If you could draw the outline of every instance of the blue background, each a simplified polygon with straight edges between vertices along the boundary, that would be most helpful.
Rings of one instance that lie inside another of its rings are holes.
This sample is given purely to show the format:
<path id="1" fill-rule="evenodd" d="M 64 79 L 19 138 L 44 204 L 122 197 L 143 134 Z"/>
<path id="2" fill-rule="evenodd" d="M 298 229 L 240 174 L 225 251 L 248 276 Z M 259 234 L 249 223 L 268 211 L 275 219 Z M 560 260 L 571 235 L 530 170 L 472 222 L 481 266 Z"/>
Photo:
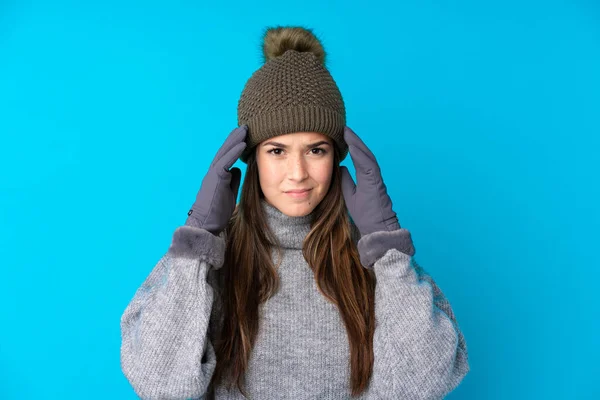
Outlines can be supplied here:
<path id="1" fill-rule="evenodd" d="M 0 1 L 0 263 L 2 271 L 0 349 L 0 399 L 136 399 L 119 366 L 120 316 L 138 287 L 168 248 L 174 230 L 183 223 L 211 159 L 237 122 L 236 105 L 244 83 L 261 64 L 260 37 L 266 25 L 299 24 L 313 28 L 329 53 L 328 66 L 345 98 L 349 124 L 376 154 L 401 224 L 412 232 L 419 263 L 432 275 L 450 300 L 467 340 L 471 371 L 448 399 L 599 399 L 600 331 L 598 289 L 600 97 L 600 5 L 593 1 L 450 1 L 355 2 L 343 1 L 263 2 L 231 1 L 209 6 L 195 1 L 83 2 L 53 1 Z M 350 157 L 342 163 L 352 168 Z"/>

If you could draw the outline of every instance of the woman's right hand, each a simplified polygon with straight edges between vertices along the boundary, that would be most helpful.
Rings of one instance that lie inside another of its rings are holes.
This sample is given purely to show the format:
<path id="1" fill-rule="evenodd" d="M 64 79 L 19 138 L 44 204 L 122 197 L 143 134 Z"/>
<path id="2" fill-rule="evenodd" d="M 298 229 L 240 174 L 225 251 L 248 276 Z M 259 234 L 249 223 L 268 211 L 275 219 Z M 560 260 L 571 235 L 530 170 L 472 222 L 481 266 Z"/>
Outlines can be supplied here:
<path id="1" fill-rule="evenodd" d="M 195 201 L 188 213 L 188 217 L 185 224 L 191 226 L 202 228 L 218 236 L 225 228 L 234 211 L 241 178 L 241 172 L 239 168 L 231 168 L 247 146 L 245 142 L 248 126 L 242 125 L 231 132 L 217 153 L 210 166 L 208 171 L 203 180 Z"/>

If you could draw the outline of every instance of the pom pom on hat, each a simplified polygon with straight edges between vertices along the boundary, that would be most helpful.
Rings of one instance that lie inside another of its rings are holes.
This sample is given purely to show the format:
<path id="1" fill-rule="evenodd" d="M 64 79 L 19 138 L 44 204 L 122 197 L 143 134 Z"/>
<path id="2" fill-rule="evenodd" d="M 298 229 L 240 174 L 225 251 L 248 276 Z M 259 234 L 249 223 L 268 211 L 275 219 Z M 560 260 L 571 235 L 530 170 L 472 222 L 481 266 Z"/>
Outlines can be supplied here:
<path id="1" fill-rule="evenodd" d="M 266 62 L 282 55 L 288 50 L 294 50 L 300 52 L 309 52 L 314 54 L 319 60 L 321 64 L 325 66 L 326 53 L 320 41 L 316 36 L 311 29 L 300 27 L 283 27 L 279 26 L 277 27 L 267 28 L 264 34 L 262 47 L 263 55 L 263 62 Z"/>

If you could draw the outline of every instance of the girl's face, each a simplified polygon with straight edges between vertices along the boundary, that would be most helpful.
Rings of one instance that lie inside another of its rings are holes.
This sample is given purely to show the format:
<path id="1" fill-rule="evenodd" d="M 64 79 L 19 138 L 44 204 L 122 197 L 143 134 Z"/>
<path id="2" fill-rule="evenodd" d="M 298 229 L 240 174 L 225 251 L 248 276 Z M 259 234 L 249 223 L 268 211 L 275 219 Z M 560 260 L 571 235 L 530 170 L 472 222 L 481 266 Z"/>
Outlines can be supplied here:
<path id="1" fill-rule="evenodd" d="M 258 168 L 260 186 L 267 202 L 275 207 L 287 216 L 304 216 L 309 214 L 321 201 L 325 196 L 329 188 L 332 176 L 334 155 L 334 145 L 332 139 L 320 133 L 308 132 L 298 132 L 278 136 L 268 139 L 258 144 L 256 148 L 256 157 Z"/>

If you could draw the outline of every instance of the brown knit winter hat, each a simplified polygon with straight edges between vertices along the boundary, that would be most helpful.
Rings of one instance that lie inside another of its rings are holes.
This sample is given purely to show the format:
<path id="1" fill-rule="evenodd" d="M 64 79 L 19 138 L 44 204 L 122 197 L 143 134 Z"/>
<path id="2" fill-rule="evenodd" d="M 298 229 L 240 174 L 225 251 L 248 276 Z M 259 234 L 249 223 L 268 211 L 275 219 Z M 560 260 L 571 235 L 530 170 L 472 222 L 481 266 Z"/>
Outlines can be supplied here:
<path id="1" fill-rule="evenodd" d="M 325 66 L 326 53 L 320 41 L 309 29 L 301 27 L 275 27 L 265 29 L 262 47 L 265 62 L 247 81 L 238 103 L 238 125 L 248 125 L 247 148 L 239 159 L 245 163 L 257 144 L 272 137 L 295 132 L 317 132 L 331 137 L 339 151 L 341 162 L 348 154 L 348 147 L 343 137 L 343 130 L 346 123 L 345 108 L 342 96 L 334 80 Z"/>

